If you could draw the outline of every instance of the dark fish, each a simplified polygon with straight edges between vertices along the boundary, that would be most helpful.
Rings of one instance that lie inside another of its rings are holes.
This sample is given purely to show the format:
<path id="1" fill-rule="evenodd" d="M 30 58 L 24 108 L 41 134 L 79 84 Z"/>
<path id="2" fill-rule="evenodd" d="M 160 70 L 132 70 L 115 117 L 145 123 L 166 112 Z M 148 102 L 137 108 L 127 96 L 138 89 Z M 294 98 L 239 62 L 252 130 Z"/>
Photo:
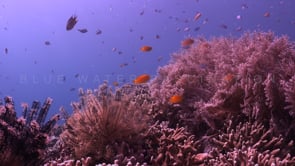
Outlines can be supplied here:
<path id="1" fill-rule="evenodd" d="M 143 10 L 138 14 L 143 15 L 144 14 L 144 10 Z"/>
<path id="2" fill-rule="evenodd" d="M 120 64 L 120 67 L 122 68 L 128 66 L 128 63 L 124 63 Z"/>
<path id="3" fill-rule="evenodd" d="M 160 39 L 160 35 L 157 34 L 155 37 L 156 39 Z"/>
<path id="4" fill-rule="evenodd" d="M 4 52 L 6 53 L 4 54 L 8 54 L 8 48 L 5 48 Z"/>
<path id="5" fill-rule="evenodd" d="M 157 13 L 161 13 L 163 11 L 160 9 L 154 9 L 154 12 Z"/>
<path id="6" fill-rule="evenodd" d="M 242 4 L 241 7 L 243 10 L 246 9 L 248 9 L 248 5 L 246 4 Z"/>
<path id="7" fill-rule="evenodd" d="M 78 29 L 79 32 L 83 33 L 87 33 L 89 31 L 85 28 L 81 29 Z"/>
<path id="8" fill-rule="evenodd" d="M 199 31 L 201 27 L 200 28 L 199 26 L 195 28 L 194 31 Z"/>
<path id="9" fill-rule="evenodd" d="M 96 35 L 98 35 L 102 34 L 102 30 L 98 29 L 97 28 Z"/>
<path id="10" fill-rule="evenodd" d="M 73 76 L 76 78 L 80 77 L 79 76 L 79 73 L 78 73 Z"/>
<path id="11" fill-rule="evenodd" d="M 50 41 L 45 41 L 44 44 L 47 45 L 51 45 Z"/>
<path id="12" fill-rule="evenodd" d="M 73 91 L 77 90 L 75 89 L 77 88 L 71 88 L 68 90 Z"/>
<path id="13" fill-rule="evenodd" d="M 220 27 L 224 29 L 227 29 L 229 27 L 225 24 L 221 24 Z"/>
<path id="14" fill-rule="evenodd" d="M 68 31 L 73 29 L 76 24 L 78 20 L 77 21 L 77 16 L 74 15 L 70 17 L 67 22 L 66 29 Z"/>

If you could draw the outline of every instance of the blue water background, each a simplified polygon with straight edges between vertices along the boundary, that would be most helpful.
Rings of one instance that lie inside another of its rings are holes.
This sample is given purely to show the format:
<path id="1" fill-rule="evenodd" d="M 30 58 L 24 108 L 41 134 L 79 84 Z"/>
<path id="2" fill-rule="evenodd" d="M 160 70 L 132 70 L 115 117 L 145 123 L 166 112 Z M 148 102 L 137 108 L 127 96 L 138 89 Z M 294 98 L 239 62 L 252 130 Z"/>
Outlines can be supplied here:
<path id="1" fill-rule="evenodd" d="M 172 53 L 181 50 L 180 41 L 188 37 L 204 37 L 209 39 L 213 37 L 228 36 L 238 37 L 246 31 L 273 31 L 277 35 L 288 35 L 291 40 L 295 40 L 295 0 L 290 0 L 186 0 L 0 0 L 0 99 L 7 95 L 13 97 L 19 116 L 21 112 L 20 103 L 25 102 L 30 104 L 34 100 L 44 101 L 48 96 L 54 99 L 50 115 L 57 113 L 61 105 L 71 112 L 70 102 L 78 100 L 78 88 L 94 89 L 105 80 L 111 84 L 117 81 L 120 85 L 131 82 L 138 74 L 147 73 L 155 77 L 158 67 L 167 64 Z M 66 31 L 66 21 L 73 15 L 77 15 L 78 22 L 72 31 Z M 150 52 L 140 52 L 140 46 L 149 45 L 154 49 Z M 193 20 L 197 12 L 203 15 L 197 20 Z M 87 28 L 88 33 L 80 33 L 78 29 Z M 98 29 L 103 33 L 96 35 Z M 46 41 L 50 41 L 50 45 L 45 45 Z M 263 16 L 269 12 L 269 17 Z M 5 53 L 6 47 L 9 53 Z"/>

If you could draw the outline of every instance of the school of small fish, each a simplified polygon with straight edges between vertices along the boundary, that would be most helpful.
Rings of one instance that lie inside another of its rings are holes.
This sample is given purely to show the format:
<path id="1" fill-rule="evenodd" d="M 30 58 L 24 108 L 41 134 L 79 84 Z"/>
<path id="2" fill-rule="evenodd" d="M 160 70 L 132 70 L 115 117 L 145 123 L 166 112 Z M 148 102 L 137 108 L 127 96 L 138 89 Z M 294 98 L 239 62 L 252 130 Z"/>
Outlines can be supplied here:
<path id="1" fill-rule="evenodd" d="M 182 32 L 190 35 L 191 32 L 196 32 L 200 31 L 202 26 L 207 24 L 209 22 L 209 18 L 206 16 L 205 12 L 195 11 L 193 16 L 192 14 L 190 18 L 185 19 L 174 16 L 167 17 L 176 21 L 177 22 L 181 22 L 186 23 L 193 22 L 197 25 L 195 27 L 187 26 L 180 26 L 176 28 L 176 32 Z M 66 31 L 70 31 L 74 29 L 79 32 L 83 34 L 87 33 L 88 35 L 91 31 L 90 27 L 89 30 L 85 27 L 75 28 L 78 22 L 78 16 L 74 14 L 74 15 L 70 16 L 66 22 Z M 151 78 L 149 74 L 141 74 L 133 80 L 133 84 L 143 84 L 148 82 Z M 188 49 L 195 43 L 195 39 L 192 37 L 187 37 L 180 42 L 180 47 L 184 49 Z M 224 30 L 233 29 L 237 32 L 244 30 L 242 26 L 233 27 L 233 28 L 222 22 L 217 23 L 217 27 Z M 154 53 L 157 49 L 153 49 L 158 47 L 155 45 L 143 45 L 138 49 L 144 54 L 150 52 Z M 178 104 L 184 101 L 183 95 L 179 95 L 175 94 L 168 99 L 171 104 Z M 234 81 L 235 77 L 233 73 L 228 73 L 223 77 L 223 81 L 229 82 Z M 138 40 L 145 42 L 149 38 L 151 38 L 151 36 L 141 34 L 136 36 Z M 164 38 L 163 34 L 154 33 L 151 39 L 156 39 L 157 41 L 161 41 L 162 37 Z M 237 13 L 234 17 L 237 21 L 241 21 L 245 19 L 245 15 L 241 14 L 242 13 Z M 114 47 L 110 50 L 120 55 L 123 54 L 123 49 Z M 272 16 L 270 11 L 264 11 L 264 13 L 261 13 L 260 17 L 268 18 Z M 143 8 L 139 13 L 140 17 L 143 17 L 150 12 Z M 119 64 L 119 68 L 124 68 L 130 66 L 131 62 L 126 62 Z M 101 35 L 103 31 L 98 28 L 92 33 L 96 35 Z M 245 2 L 240 6 L 242 10 L 247 10 L 249 7 Z M 158 14 L 165 13 L 162 9 L 154 9 L 153 12 Z M 43 44 L 47 46 L 51 46 L 51 40 L 43 40 L 44 42 Z M 159 62 L 162 62 L 163 56 L 156 55 L 155 59 Z M 137 30 L 133 27 L 131 27 L 127 30 L 131 33 Z M 9 51 L 8 48 L 4 48 L 4 54 L 8 55 Z M 113 81 L 113 86 L 119 86 L 119 83 L 117 81 Z M 210 48 L 209 45 L 204 44 L 199 47 Z M 136 64 L 136 58 L 132 55 L 132 62 Z M 73 76 L 77 79 L 81 76 L 78 73 Z M 205 69 L 206 67 L 203 63 L 200 69 Z M 74 91 L 77 89 L 73 87 L 68 90 Z M 64 81 L 67 81 L 65 76 L 61 79 Z M 4 30 L 8 30 L 8 28 L 4 26 Z M 36 60 L 34 60 L 34 64 L 38 64 Z M 104 44 L 104 40 L 100 43 Z"/>

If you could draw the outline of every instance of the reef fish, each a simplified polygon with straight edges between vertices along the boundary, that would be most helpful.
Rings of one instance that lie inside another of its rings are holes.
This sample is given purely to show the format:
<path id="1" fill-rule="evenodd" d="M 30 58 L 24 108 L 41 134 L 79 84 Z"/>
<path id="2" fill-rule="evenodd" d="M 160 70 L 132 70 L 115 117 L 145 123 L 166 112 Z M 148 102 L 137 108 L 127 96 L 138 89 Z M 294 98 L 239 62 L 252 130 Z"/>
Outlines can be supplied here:
<path id="1" fill-rule="evenodd" d="M 270 17 L 270 12 L 265 12 L 264 15 L 264 17 Z"/>
<path id="2" fill-rule="evenodd" d="M 102 34 L 102 30 L 98 29 L 97 28 L 96 35 L 98 35 Z"/>
<path id="3" fill-rule="evenodd" d="M 188 39 L 184 39 L 181 43 L 181 46 L 185 48 L 187 48 L 191 46 L 194 42 L 195 41 L 191 38 L 186 38 Z"/>
<path id="4" fill-rule="evenodd" d="M 89 31 L 85 28 L 81 29 L 78 29 L 79 32 L 83 33 L 87 33 Z"/>
<path id="5" fill-rule="evenodd" d="M 169 102 L 173 104 L 177 104 L 182 102 L 183 100 L 183 96 L 181 95 L 172 95 L 174 96 L 170 97 Z"/>
<path id="6" fill-rule="evenodd" d="M 70 17 L 67 22 L 66 29 L 68 31 L 73 29 L 76 24 L 78 20 L 77 21 L 77 16 L 74 15 Z"/>
<path id="7" fill-rule="evenodd" d="M 229 82 L 233 81 L 235 77 L 232 73 L 229 73 L 225 75 L 223 79 L 227 82 Z"/>
<path id="8" fill-rule="evenodd" d="M 144 45 L 146 46 L 143 46 L 139 49 L 143 52 L 148 52 L 152 50 L 152 47 L 150 46 Z"/>
<path id="9" fill-rule="evenodd" d="M 198 11 L 194 17 L 194 21 L 196 21 L 203 15 L 199 12 Z"/>
<path id="10" fill-rule="evenodd" d="M 47 45 L 51 45 L 50 41 L 45 41 L 44 44 Z"/>
<path id="11" fill-rule="evenodd" d="M 140 84 L 148 82 L 150 80 L 150 76 L 147 74 L 143 74 L 141 75 L 136 78 L 135 78 L 133 82 L 136 84 Z"/>
<path id="12" fill-rule="evenodd" d="M 8 48 L 5 48 L 4 50 L 5 54 L 8 54 Z"/>

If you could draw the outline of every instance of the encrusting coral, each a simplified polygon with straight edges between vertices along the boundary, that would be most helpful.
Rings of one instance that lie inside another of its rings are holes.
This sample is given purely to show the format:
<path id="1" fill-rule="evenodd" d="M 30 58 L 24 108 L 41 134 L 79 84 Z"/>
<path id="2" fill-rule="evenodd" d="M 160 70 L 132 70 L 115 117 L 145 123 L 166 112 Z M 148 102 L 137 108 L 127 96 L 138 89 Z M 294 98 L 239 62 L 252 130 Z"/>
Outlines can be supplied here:
<path id="1" fill-rule="evenodd" d="M 59 117 L 58 115 L 53 116 L 50 120 L 45 123 L 45 119 L 48 111 L 52 102 L 52 98 L 47 98 L 42 107 L 40 109 L 40 102 L 34 101 L 30 109 L 29 110 L 28 104 L 23 104 L 23 116 L 18 118 L 17 118 L 14 106 L 14 103 L 11 97 L 5 97 L 4 103 L 0 103 L 0 166 L 18 166 L 35 165 L 39 165 L 43 163 L 46 159 L 45 155 L 48 143 L 50 142 L 49 137 L 53 128 Z"/>

